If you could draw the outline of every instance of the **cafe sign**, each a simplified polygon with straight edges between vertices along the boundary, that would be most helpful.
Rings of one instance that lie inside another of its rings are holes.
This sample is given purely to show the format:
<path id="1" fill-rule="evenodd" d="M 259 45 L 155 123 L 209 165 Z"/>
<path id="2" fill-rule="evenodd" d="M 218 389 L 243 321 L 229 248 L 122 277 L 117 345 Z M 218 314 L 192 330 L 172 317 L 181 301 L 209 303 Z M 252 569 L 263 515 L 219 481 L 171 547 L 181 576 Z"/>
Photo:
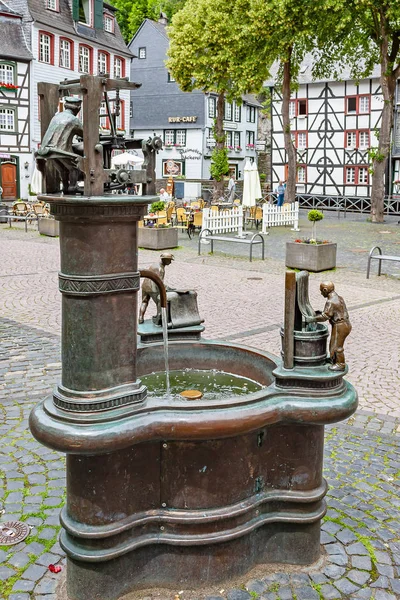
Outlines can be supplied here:
<path id="1" fill-rule="evenodd" d="M 177 116 L 175 117 L 169 117 L 168 119 L 169 123 L 196 123 L 198 117 L 196 116 Z"/>

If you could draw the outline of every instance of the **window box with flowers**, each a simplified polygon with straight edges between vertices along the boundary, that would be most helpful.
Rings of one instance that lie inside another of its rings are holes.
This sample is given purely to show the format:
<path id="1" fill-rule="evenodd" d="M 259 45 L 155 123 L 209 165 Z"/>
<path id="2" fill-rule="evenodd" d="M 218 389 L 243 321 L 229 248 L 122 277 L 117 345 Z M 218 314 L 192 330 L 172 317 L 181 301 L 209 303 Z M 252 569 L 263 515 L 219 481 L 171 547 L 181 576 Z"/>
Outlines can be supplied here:
<path id="1" fill-rule="evenodd" d="M 172 146 L 179 148 L 184 147 L 184 145 L 179 143 L 176 143 Z"/>
<path id="2" fill-rule="evenodd" d="M 18 86 L 14 84 L 4 82 L 0 82 L 0 89 L 4 91 L 7 91 L 16 92 L 18 88 Z"/>
<path id="3" fill-rule="evenodd" d="M 247 144 L 246 147 L 247 150 L 254 150 L 255 146 L 254 144 Z"/>
<path id="4" fill-rule="evenodd" d="M 241 152 L 242 150 L 241 146 L 236 146 L 235 149 L 236 152 Z"/>
<path id="5" fill-rule="evenodd" d="M 229 151 L 231 151 L 235 148 L 231 145 L 228 145 L 227 147 Z"/>
<path id="6" fill-rule="evenodd" d="M 171 143 L 165 143 L 164 145 L 164 149 L 167 150 L 171 150 L 173 148 L 173 144 Z"/>

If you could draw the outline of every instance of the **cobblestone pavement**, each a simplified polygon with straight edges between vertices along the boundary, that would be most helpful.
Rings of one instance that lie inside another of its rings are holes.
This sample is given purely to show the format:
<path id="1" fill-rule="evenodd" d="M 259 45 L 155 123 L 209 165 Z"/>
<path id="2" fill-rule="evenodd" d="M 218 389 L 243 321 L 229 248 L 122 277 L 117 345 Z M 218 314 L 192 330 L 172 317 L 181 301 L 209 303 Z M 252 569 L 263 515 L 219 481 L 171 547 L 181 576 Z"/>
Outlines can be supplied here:
<path id="1" fill-rule="evenodd" d="M 314 567 L 294 570 L 269 567 L 249 580 L 216 589 L 206 595 L 187 592 L 178 595 L 182 599 L 199 600 L 298 599 L 373 598 L 380 600 L 400 599 L 400 468 L 399 321 L 400 273 L 394 266 L 384 267 L 395 276 L 365 279 L 366 254 L 351 250 L 369 248 L 380 241 L 385 250 L 398 254 L 399 230 L 396 223 L 381 226 L 341 219 L 342 232 L 336 219 L 325 219 L 326 229 L 321 231 L 321 237 L 338 237 L 340 266 L 331 276 L 350 309 L 353 330 L 346 347 L 350 371 L 349 378 L 359 390 L 361 409 L 346 423 L 327 428 L 325 475 L 331 487 L 327 500 L 328 510 L 323 527 L 324 559 Z M 1 393 L 0 498 L 4 512 L 0 522 L 20 518 L 33 528 L 25 542 L 10 547 L 0 546 L 0 600 L 56 600 L 55 590 L 62 574 L 51 574 L 48 569 L 49 564 L 63 564 L 63 553 L 57 541 L 60 509 L 64 501 L 65 479 L 64 458 L 33 441 L 26 424 L 31 406 L 50 391 L 60 376 L 60 297 L 57 287 L 57 272 L 59 268 L 58 240 L 40 237 L 37 231 L 0 227 L 0 387 Z M 205 320 L 206 337 L 229 339 L 278 353 L 283 304 L 283 241 L 293 238 L 293 232 L 275 229 L 268 238 L 267 261 L 248 263 L 246 257 L 233 258 L 223 254 L 197 256 L 197 239 L 190 242 L 181 236 L 181 247 L 175 251 L 176 261 L 168 268 L 166 279 L 171 286 L 195 288 L 198 292 L 200 311 Z M 324 302 L 318 291 L 319 281 L 327 275 L 311 275 L 311 299 L 314 306 L 321 308 Z M 146 266 L 157 259 L 157 254 L 140 250 L 140 265 Z M 146 597 L 173 600 L 178 591 Z"/>

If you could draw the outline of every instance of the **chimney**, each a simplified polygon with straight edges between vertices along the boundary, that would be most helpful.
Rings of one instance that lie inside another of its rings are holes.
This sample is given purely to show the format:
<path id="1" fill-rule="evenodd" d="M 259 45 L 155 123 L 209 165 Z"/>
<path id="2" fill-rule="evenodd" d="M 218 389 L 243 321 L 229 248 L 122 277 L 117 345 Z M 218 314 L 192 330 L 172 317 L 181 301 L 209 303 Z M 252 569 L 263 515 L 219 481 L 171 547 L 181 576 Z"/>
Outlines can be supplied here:
<path id="1" fill-rule="evenodd" d="M 165 13 L 161 12 L 159 17 L 158 22 L 159 23 L 166 26 L 168 25 L 168 19 Z"/>

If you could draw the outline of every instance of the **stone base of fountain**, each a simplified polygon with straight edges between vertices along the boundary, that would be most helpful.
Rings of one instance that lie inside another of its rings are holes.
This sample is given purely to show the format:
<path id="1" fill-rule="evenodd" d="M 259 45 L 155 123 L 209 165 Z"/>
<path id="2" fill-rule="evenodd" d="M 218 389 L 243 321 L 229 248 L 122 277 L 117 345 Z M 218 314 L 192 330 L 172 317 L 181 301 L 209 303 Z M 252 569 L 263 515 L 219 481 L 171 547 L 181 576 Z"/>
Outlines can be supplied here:
<path id="1" fill-rule="evenodd" d="M 150 344 L 158 342 L 162 342 L 163 337 L 162 332 L 162 327 L 154 324 L 152 319 L 144 320 L 144 323 L 138 325 L 138 330 L 139 342 L 142 344 Z M 173 329 L 168 329 L 168 337 L 169 341 L 197 341 L 201 339 L 201 335 L 205 328 L 203 325 L 194 325 Z"/>

